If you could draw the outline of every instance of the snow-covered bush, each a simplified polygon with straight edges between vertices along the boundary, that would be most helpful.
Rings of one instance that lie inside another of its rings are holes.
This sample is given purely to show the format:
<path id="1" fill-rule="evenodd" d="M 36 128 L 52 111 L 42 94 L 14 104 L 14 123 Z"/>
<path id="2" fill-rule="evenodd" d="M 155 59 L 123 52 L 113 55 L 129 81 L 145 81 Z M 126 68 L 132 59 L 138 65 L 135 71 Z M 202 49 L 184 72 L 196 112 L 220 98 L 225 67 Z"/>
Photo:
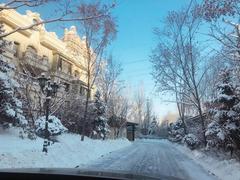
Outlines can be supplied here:
<path id="1" fill-rule="evenodd" d="M 188 134 L 183 138 L 183 142 L 192 150 L 195 149 L 199 146 L 200 142 L 197 137 L 193 134 Z"/>
<path id="2" fill-rule="evenodd" d="M 240 104 L 239 93 L 238 94 L 239 85 L 233 79 L 233 69 L 226 69 L 222 70 L 219 76 L 220 77 L 220 81 L 217 86 L 217 92 L 218 92 L 217 96 L 212 103 L 212 107 L 209 112 L 212 117 L 212 121 L 207 127 L 205 134 L 207 138 L 207 143 L 208 147 L 215 147 L 222 148 L 226 150 L 230 147 L 240 147 L 240 109 L 238 108 Z"/>
<path id="3" fill-rule="evenodd" d="M 184 127 L 182 120 L 179 119 L 175 122 L 170 124 L 170 126 L 168 130 L 169 136 L 169 140 L 170 140 L 174 142 L 181 142 L 184 136 L 185 136 Z"/>
<path id="4" fill-rule="evenodd" d="M 49 116 L 48 127 L 48 131 L 50 135 L 50 136 L 59 135 L 62 133 L 67 131 L 67 128 L 63 126 L 61 122 L 57 117 L 53 116 Z M 43 116 L 39 118 L 35 121 L 36 134 L 41 137 L 44 137 L 45 129 L 46 118 L 47 117 Z"/>
<path id="5" fill-rule="evenodd" d="M 223 131 L 220 126 L 218 122 L 214 121 L 212 122 L 207 126 L 207 130 L 206 130 L 205 134 L 207 138 L 207 147 L 210 147 L 219 146 L 224 143 L 225 136 Z"/>
<path id="6" fill-rule="evenodd" d="M 9 43 L 0 37 L 0 124 L 6 126 L 7 123 L 12 123 L 13 125 L 17 125 L 26 126 L 27 122 L 24 116 L 23 117 L 22 105 L 21 101 L 16 97 L 18 87 L 19 87 L 18 83 L 12 78 L 12 75 L 14 70 L 14 66 L 8 63 L 6 58 L 3 54 L 6 46 Z M 0 24 L 0 34 L 4 32 L 2 24 Z"/>

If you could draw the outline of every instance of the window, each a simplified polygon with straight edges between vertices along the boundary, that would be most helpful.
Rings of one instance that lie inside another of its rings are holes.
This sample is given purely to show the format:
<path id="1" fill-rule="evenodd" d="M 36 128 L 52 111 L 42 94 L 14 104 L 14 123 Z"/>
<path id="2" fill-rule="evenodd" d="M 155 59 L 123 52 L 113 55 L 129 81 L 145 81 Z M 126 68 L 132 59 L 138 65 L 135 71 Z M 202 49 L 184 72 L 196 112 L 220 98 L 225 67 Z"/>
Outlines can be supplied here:
<path id="1" fill-rule="evenodd" d="M 33 23 L 36 24 L 38 23 L 37 19 L 33 19 Z"/>
<path id="2" fill-rule="evenodd" d="M 87 94 L 87 88 L 86 88 L 82 86 L 80 88 L 80 95 L 82 96 L 86 96 Z"/>
<path id="3" fill-rule="evenodd" d="M 80 95 L 84 95 L 84 89 L 81 85 L 80 90 Z"/>
<path id="4" fill-rule="evenodd" d="M 68 92 L 69 92 L 70 86 L 70 84 L 66 83 L 64 83 L 65 87 L 65 91 Z"/>
<path id="5" fill-rule="evenodd" d="M 59 58 L 58 61 L 58 70 L 61 70 L 62 72 L 62 60 L 63 62 L 62 58 Z"/>
<path id="6" fill-rule="evenodd" d="M 66 74 L 72 75 L 72 64 L 68 62 L 61 57 L 59 57 L 58 64 L 58 70 L 64 72 Z"/>
<path id="7" fill-rule="evenodd" d="M 33 19 L 33 24 L 38 24 L 40 22 L 36 19 Z M 38 26 L 35 26 L 34 25 L 33 30 L 38 30 L 38 27 L 40 27 L 40 25 L 36 25 Z"/>
<path id="8" fill-rule="evenodd" d="M 80 95 L 85 96 L 87 93 L 87 89 L 85 87 L 81 86 L 80 89 Z"/>
<path id="9" fill-rule="evenodd" d="M 64 59 L 62 62 L 62 73 L 63 71 L 66 75 L 67 74 L 71 75 L 72 73 L 72 65 L 66 61 Z"/>
<path id="10" fill-rule="evenodd" d="M 80 77 L 80 73 L 76 70 L 75 69 L 74 76 L 74 77 L 79 78 Z"/>
<path id="11" fill-rule="evenodd" d="M 42 58 L 43 64 L 47 65 L 48 63 L 48 57 L 44 55 Z"/>
<path id="12" fill-rule="evenodd" d="M 13 46 L 14 56 L 15 57 L 19 57 L 19 52 L 20 44 L 18 42 L 14 42 Z"/>
<path id="13" fill-rule="evenodd" d="M 68 64 L 68 70 L 67 74 L 71 75 L 72 73 L 72 65 L 70 64 Z"/>

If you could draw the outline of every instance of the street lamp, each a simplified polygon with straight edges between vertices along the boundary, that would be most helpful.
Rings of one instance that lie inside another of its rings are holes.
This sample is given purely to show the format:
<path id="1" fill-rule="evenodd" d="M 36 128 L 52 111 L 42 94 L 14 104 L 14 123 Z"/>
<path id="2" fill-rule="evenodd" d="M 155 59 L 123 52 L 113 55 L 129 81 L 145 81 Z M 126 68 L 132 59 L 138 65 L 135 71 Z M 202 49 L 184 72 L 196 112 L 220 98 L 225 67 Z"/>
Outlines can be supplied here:
<path id="1" fill-rule="evenodd" d="M 38 79 L 40 87 L 42 91 L 43 92 L 44 92 L 44 88 L 46 85 L 46 83 L 48 79 L 46 78 L 44 73 L 42 73 L 40 77 Z"/>
<path id="2" fill-rule="evenodd" d="M 46 113 L 45 130 L 44 137 L 43 152 L 47 153 L 47 147 L 49 144 L 49 138 L 50 134 L 48 130 L 49 116 L 50 104 L 50 100 L 52 96 L 56 96 L 57 91 L 59 87 L 59 86 L 56 82 L 52 83 L 50 82 L 50 78 L 46 78 L 45 74 L 43 72 L 40 77 L 38 79 L 40 88 L 41 88 L 42 93 L 46 95 Z"/>
<path id="3" fill-rule="evenodd" d="M 59 87 L 59 85 L 55 82 L 54 81 L 51 85 L 52 91 L 52 95 L 55 96 L 56 96 L 57 91 Z"/>

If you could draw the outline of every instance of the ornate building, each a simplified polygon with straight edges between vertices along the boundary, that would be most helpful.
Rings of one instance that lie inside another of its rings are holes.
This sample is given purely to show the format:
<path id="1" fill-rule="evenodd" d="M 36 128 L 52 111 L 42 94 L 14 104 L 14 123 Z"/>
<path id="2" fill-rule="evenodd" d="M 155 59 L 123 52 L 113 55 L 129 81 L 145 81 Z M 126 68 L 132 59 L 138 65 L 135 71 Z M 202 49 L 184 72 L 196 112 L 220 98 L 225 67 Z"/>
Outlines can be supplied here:
<path id="1" fill-rule="evenodd" d="M 15 76 L 24 78 L 30 75 L 34 81 L 43 72 L 52 78 L 51 79 L 60 83 L 61 85 L 60 93 L 64 93 L 72 91 L 81 95 L 86 95 L 86 62 L 84 39 L 81 39 L 77 33 L 76 27 L 73 26 L 69 29 L 65 29 L 63 39 L 58 38 L 55 32 L 47 32 L 43 24 L 31 29 L 16 32 L 6 37 L 6 40 L 11 42 L 4 55 L 9 62 L 14 64 L 16 68 L 16 75 Z M 5 31 L 8 32 L 18 27 L 25 27 L 30 25 L 35 22 L 41 21 L 40 15 L 38 13 L 34 13 L 30 11 L 26 11 L 26 15 L 22 15 L 14 10 L 5 10 L 0 12 L 0 22 L 4 24 Z"/>

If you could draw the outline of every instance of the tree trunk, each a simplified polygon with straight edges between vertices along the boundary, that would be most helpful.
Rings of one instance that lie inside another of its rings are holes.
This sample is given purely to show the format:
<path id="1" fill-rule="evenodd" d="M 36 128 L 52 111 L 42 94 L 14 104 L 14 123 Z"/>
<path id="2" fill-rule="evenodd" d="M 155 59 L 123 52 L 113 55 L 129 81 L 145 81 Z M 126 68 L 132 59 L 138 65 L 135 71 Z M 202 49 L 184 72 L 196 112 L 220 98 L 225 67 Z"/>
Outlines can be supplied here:
<path id="1" fill-rule="evenodd" d="M 202 132 L 204 144 L 205 148 L 207 144 L 207 142 L 205 134 L 205 125 L 204 121 L 205 122 L 202 111 L 201 104 L 199 96 L 198 88 L 197 87 L 195 81 L 193 81 L 195 92 L 197 104 L 198 107 L 197 107 L 201 121 L 202 128 Z"/>
<path id="2" fill-rule="evenodd" d="M 205 134 L 205 125 L 204 121 L 205 121 L 203 116 L 201 106 L 199 100 L 198 103 L 198 107 L 199 105 L 198 109 L 200 118 L 201 119 L 202 131 L 203 135 L 202 133 L 203 136 L 204 146 L 208 145 L 207 144 L 207 142 Z"/>
<path id="3" fill-rule="evenodd" d="M 85 133 L 86 127 L 87 115 L 88 111 L 89 99 L 90 95 L 90 91 L 88 88 L 87 93 L 86 101 L 85 105 L 84 116 L 83 121 L 82 132 L 80 133 L 82 133 L 81 137 L 81 141 L 84 141 L 84 137 L 86 132 Z"/>
<path id="4" fill-rule="evenodd" d="M 44 140 L 43 148 L 42 152 L 43 152 L 47 153 L 48 151 L 47 147 L 49 144 L 48 145 L 49 141 L 49 133 L 48 129 L 49 113 L 49 107 L 50 101 L 49 96 L 50 98 L 49 94 L 50 96 L 49 91 L 46 99 L 46 114 L 45 125 Z"/>
<path id="5" fill-rule="evenodd" d="M 85 43 L 86 41 L 87 54 L 88 58 L 87 69 L 87 91 L 86 100 L 84 114 L 83 123 L 82 130 L 81 141 L 84 141 L 85 132 L 86 128 L 87 115 L 88 111 L 89 100 L 90 96 L 90 92 L 91 86 L 90 87 L 91 74 L 91 70 L 90 65 L 91 65 L 90 63 L 92 59 L 91 58 L 91 51 L 89 47 L 89 45 L 86 37 Z"/>
<path id="6" fill-rule="evenodd" d="M 184 134 L 187 134 L 187 130 L 185 120 L 184 112 L 181 111 L 183 110 L 179 107 L 179 103 L 177 103 L 177 106 L 179 113 L 180 118 L 182 121 L 183 122 Z"/>
<path id="7" fill-rule="evenodd" d="M 184 106 L 186 105 L 182 104 L 181 103 L 183 102 L 178 103 L 178 99 L 179 99 L 176 91 L 175 94 L 177 103 L 177 107 L 179 114 L 180 118 L 182 121 L 183 122 L 184 134 L 187 134 L 187 129 L 185 121 L 185 107 Z M 181 99 L 180 101 L 182 101 Z"/>

